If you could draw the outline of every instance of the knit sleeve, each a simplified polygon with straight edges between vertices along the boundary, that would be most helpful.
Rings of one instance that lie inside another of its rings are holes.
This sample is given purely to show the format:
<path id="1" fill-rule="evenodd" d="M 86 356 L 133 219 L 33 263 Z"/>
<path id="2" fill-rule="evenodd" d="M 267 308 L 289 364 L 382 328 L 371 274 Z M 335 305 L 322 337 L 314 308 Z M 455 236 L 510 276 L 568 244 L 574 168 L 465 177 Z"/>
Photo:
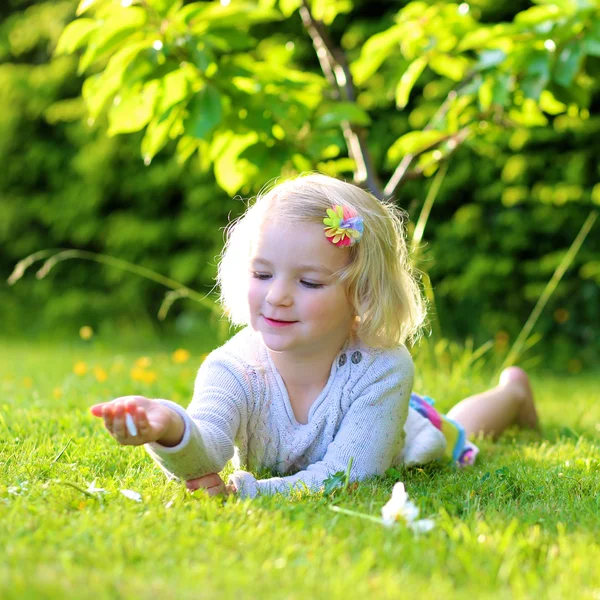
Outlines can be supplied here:
<path id="1" fill-rule="evenodd" d="M 235 439 L 241 422 L 246 419 L 248 412 L 248 404 L 252 395 L 250 379 L 244 367 L 232 359 L 213 359 L 209 357 L 200 368 L 195 383 L 193 398 L 187 410 L 168 400 L 159 400 L 180 415 L 184 422 L 184 433 L 181 441 L 176 447 L 166 447 L 156 443 L 147 444 L 146 449 L 151 456 L 168 475 L 183 480 L 195 479 L 210 473 L 220 472 L 233 455 Z"/>
<path id="2" fill-rule="evenodd" d="M 407 416 L 409 399 L 413 381 L 413 365 L 408 350 L 401 348 L 377 359 L 366 368 L 353 390 L 354 399 L 342 420 L 337 434 L 328 446 L 322 459 L 294 475 L 257 480 L 251 474 L 237 470 L 230 478 L 241 496 L 270 495 L 278 492 L 285 493 L 306 486 L 312 490 L 317 491 L 329 476 L 337 472 L 346 470 L 351 458 L 353 459 L 350 480 L 361 480 L 371 476 L 383 474 L 391 465 L 394 458 L 401 452 L 404 439 L 403 426 Z"/>

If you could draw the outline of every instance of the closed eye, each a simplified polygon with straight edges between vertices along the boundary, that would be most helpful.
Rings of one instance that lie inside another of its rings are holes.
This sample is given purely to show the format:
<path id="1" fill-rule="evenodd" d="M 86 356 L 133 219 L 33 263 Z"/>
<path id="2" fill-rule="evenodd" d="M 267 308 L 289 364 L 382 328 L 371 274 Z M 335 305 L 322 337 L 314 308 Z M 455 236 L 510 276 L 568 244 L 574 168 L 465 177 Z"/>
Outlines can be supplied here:
<path id="1" fill-rule="evenodd" d="M 253 279 L 254 278 L 260 280 L 266 280 L 271 277 L 271 275 L 267 273 L 257 272 L 252 272 Z"/>
<path id="2" fill-rule="evenodd" d="M 324 284 L 316 283 L 303 280 L 301 280 L 301 284 L 306 287 L 310 289 L 319 289 L 324 287 Z"/>

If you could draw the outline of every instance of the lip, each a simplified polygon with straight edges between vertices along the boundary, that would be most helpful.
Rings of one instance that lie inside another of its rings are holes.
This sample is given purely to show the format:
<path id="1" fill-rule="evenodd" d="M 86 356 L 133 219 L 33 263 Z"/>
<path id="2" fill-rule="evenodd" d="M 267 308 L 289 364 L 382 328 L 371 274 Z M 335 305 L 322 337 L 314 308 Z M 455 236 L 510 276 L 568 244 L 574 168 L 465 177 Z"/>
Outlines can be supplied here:
<path id="1" fill-rule="evenodd" d="M 263 318 L 268 325 L 272 327 L 276 327 L 278 328 L 290 326 L 296 323 L 298 321 L 283 321 L 279 320 L 271 319 L 263 315 Z"/>

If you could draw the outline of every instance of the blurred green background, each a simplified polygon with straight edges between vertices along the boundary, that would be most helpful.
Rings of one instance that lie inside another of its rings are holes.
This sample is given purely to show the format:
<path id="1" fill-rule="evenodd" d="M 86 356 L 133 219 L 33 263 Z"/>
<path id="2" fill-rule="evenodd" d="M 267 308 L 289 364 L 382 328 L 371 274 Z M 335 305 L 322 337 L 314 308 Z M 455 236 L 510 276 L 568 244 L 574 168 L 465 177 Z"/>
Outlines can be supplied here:
<path id="1" fill-rule="evenodd" d="M 243 197 L 250 197 L 278 172 L 266 159 L 245 158 L 257 168 L 255 180 L 242 184 L 237 195 L 225 192 L 201 154 L 183 162 L 176 160 L 174 139 L 146 166 L 139 153 L 143 132 L 108 137 L 106 118 L 89 119 L 81 92 L 85 76 L 77 73 L 77 55 L 52 55 L 65 25 L 74 19 L 77 2 L 8 0 L 0 8 L 0 256 L 0 306 L 2 338 L 74 336 L 84 324 L 105 335 L 175 335 L 185 342 L 206 331 L 206 321 L 217 322 L 212 312 L 185 298 L 174 304 L 164 322 L 156 318 L 166 290 L 154 282 L 108 266 L 77 260 L 61 262 L 41 281 L 30 271 L 12 287 L 5 283 L 18 260 L 44 248 L 75 248 L 122 258 L 173 278 L 205 295 L 211 292 L 226 224 L 244 209 Z M 594 205 L 600 205 L 600 116 L 599 57 L 586 57 L 586 100 L 552 115 L 537 127 L 493 127 L 473 143 L 459 147 L 453 154 L 425 230 L 420 268 L 429 275 L 435 296 L 434 334 L 458 340 L 472 337 L 476 346 L 492 339 L 500 352 L 509 347 Z M 600 261 L 597 223 L 546 307 L 533 333 L 541 339 L 527 354 L 551 370 L 574 373 L 599 366 Z M 394 140 L 405 132 L 422 128 L 440 94 L 448 93 L 436 73 L 423 72 L 404 111 L 379 99 L 386 94 L 386 70 L 373 75 L 357 100 L 370 115 L 369 144 L 379 172 L 387 178 L 395 170 L 384 155 Z M 368 37 L 393 23 L 393 17 L 406 3 L 356 1 L 340 12 L 328 26 L 332 38 L 355 60 Z M 293 54 L 293 65 L 305 72 L 320 73 L 319 63 L 296 11 L 276 23 L 276 36 Z M 511 21 L 517 13 L 531 6 L 528 2 L 502 3 L 478 0 L 469 6 L 483 24 Z M 395 196 L 416 222 L 432 180 L 418 178 L 407 181 Z M 273 34 L 273 23 L 258 24 L 253 30 L 257 39 Z M 344 145 L 340 132 L 333 134 L 335 143 Z M 309 167 L 327 167 L 322 158 Z"/>

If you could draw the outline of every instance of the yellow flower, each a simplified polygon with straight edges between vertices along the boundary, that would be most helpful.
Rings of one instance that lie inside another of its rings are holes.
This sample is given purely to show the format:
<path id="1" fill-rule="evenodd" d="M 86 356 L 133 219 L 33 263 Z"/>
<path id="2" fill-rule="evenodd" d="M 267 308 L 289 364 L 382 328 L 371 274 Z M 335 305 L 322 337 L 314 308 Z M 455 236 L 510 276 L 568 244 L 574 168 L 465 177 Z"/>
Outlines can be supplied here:
<path id="1" fill-rule="evenodd" d="M 84 340 L 88 340 L 92 338 L 94 334 L 94 333 L 93 329 L 89 326 L 84 326 L 80 328 L 79 333 L 80 337 Z"/>
<path id="2" fill-rule="evenodd" d="M 106 371 L 101 367 L 95 367 L 94 370 L 94 374 L 97 381 L 101 383 L 106 381 L 108 377 L 108 375 Z"/>
<path id="3" fill-rule="evenodd" d="M 28 389 L 32 388 L 33 384 L 33 379 L 30 377 L 25 377 L 22 382 L 24 387 Z"/>
<path id="4" fill-rule="evenodd" d="M 86 363 L 82 361 L 78 361 L 73 367 L 73 371 L 76 375 L 80 376 L 84 376 L 87 372 L 88 368 Z"/>
<path id="5" fill-rule="evenodd" d="M 138 358 L 135 362 L 135 366 L 143 369 L 148 367 L 151 365 L 152 361 L 150 357 L 145 356 Z"/>
<path id="6" fill-rule="evenodd" d="M 135 367 L 131 369 L 130 374 L 131 378 L 135 381 L 142 381 L 143 379 L 145 370 L 139 367 Z"/>
<path id="7" fill-rule="evenodd" d="M 157 378 L 157 376 L 156 372 L 152 371 L 144 371 L 142 381 L 147 384 L 151 384 L 155 382 Z"/>
<path id="8" fill-rule="evenodd" d="M 57 400 L 61 398 L 63 395 L 62 389 L 58 387 L 55 387 L 52 393 L 53 398 Z"/>
<path id="9" fill-rule="evenodd" d="M 152 371 L 147 371 L 139 367 L 135 367 L 130 371 L 131 378 L 135 381 L 139 381 L 147 384 L 151 384 L 155 382 L 157 378 L 156 372 Z"/>
<path id="10" fill-rule="evenodd" d="M 172 355 L 172 361 L 177 364 L 181 364 L 187 362 L 190 357 L 190 352 L 187 350 L 179 348 Z"/>

